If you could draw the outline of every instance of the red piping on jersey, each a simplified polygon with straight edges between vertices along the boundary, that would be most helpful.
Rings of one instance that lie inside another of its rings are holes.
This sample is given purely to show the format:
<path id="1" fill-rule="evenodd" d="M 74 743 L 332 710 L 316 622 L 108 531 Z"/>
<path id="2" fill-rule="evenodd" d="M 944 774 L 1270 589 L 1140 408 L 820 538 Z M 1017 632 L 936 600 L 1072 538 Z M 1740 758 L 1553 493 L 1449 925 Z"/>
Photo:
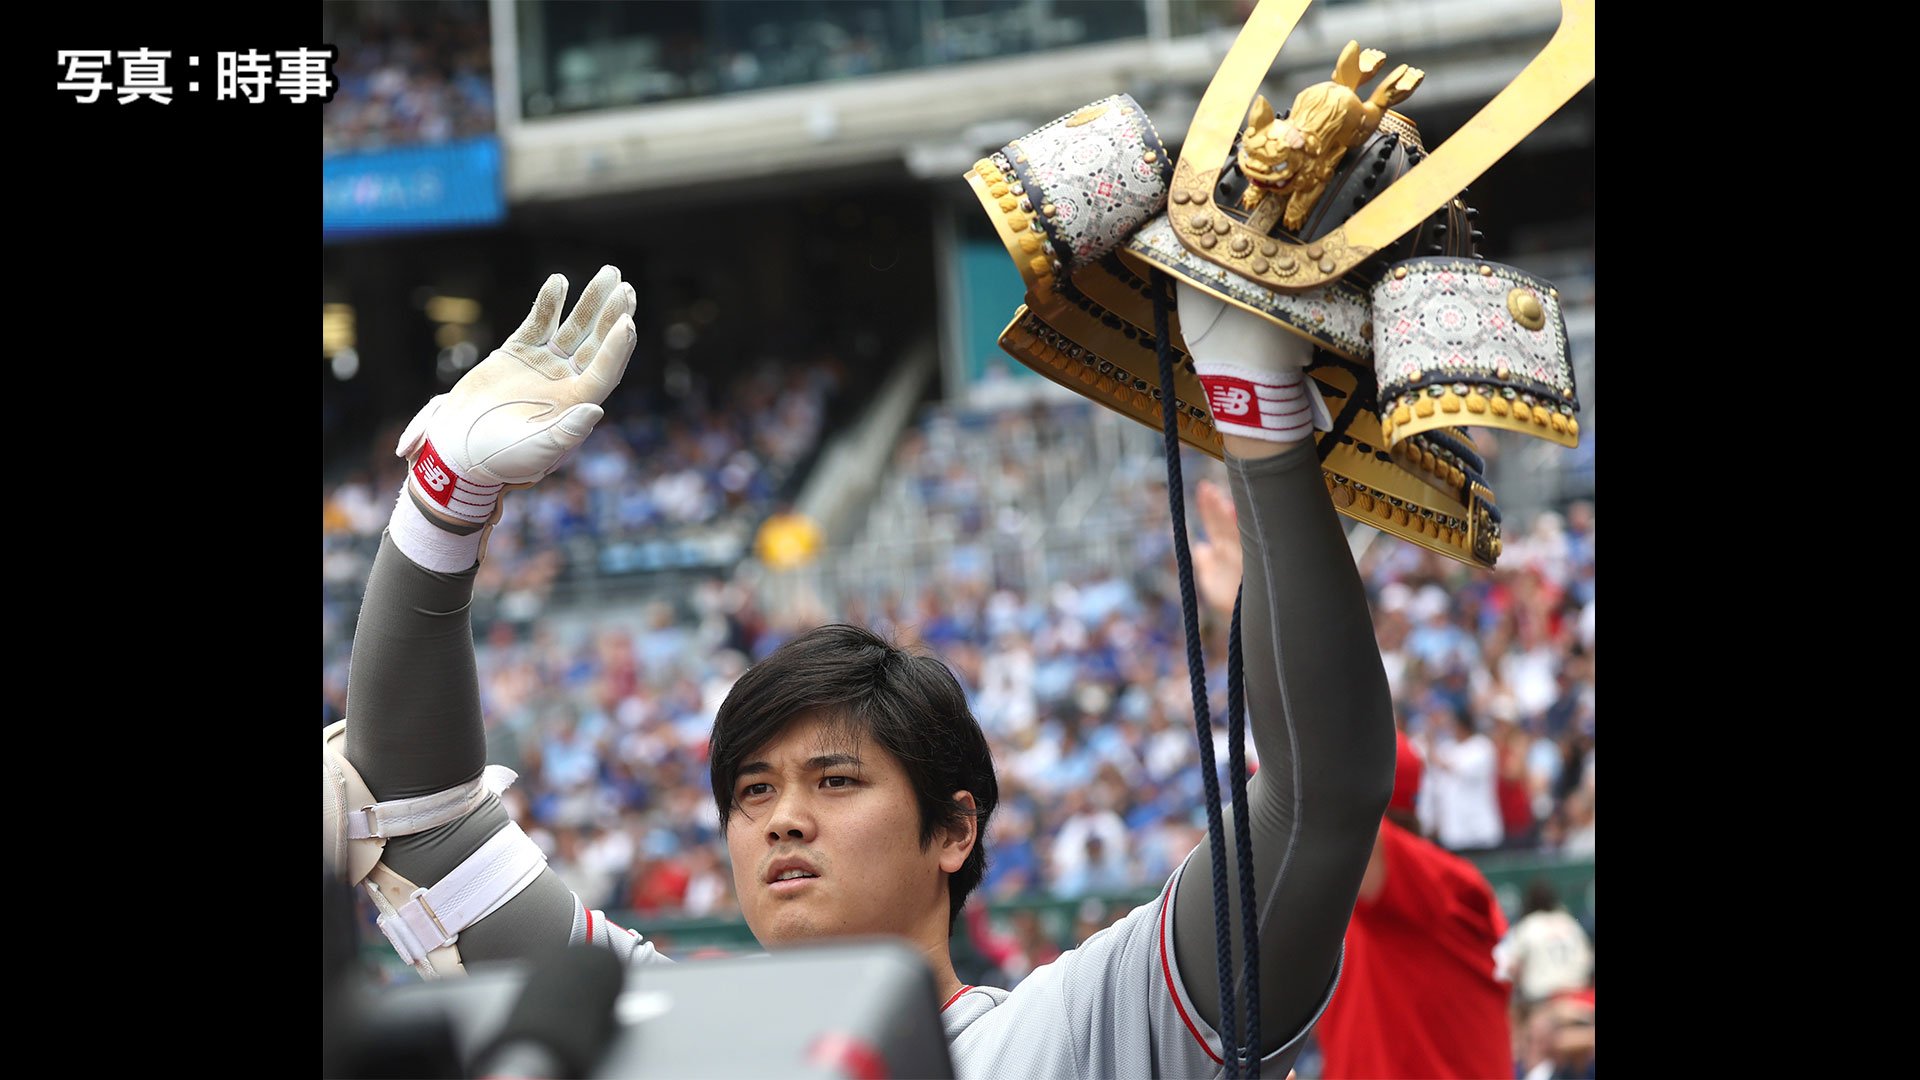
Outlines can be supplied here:
<path id="1" fill-rule="evenodd" d="M 1197 1029 L 1181 1002 L 1180 995 L 1172 974 L 1168 958 L 1171 951 L 1168 945 L 1165 929 L 1166 916 L 1172 900 L 1171 882 L 1165 893 L 1159 924 L 1162 967 L 1170 995 L 1182 1020 L 1207 1054 L 1215 1063 L 1224 1064 L 1224 1060 L 1214 1053 L 1207 1041 Z"/>
<path id="2" fill-rule="evenodd" d="M 591 909 L 586 909 L 586 935 L 585 940 L 588 945 L 593 944 L 593 917 Z"/>
<path id="3" fill-rule="evenodd" d="M 943 1012 L 949 1007 L 963 994 L 974 987 L 970 984 L 962 987 L 943 1004 L 941 1011 Z"/>

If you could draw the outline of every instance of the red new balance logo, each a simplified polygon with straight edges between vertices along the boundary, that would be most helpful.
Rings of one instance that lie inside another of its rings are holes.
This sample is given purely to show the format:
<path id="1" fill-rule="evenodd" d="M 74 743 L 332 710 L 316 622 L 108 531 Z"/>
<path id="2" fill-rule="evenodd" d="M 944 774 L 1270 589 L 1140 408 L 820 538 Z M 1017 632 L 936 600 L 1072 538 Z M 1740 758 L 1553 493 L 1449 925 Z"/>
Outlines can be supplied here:
<path id="1" fill-rule="evenodd" d="M 1211 408 L 1214 413 L 1232 416 L 1243 416 L 1247 414 L 1252 400 L 1252 393 L 1243 387 L 1230 385 L 1223 383 L 1213 383 L 1209 388 Z"/>
<path id="2" fill-rule="evenodd" d="M 413 466 L 414 474 L 429 496 L 444 507 L 449 503 L 454 477 L 438 456 L 432 444 L 428 442 L 423 447 Z"/>

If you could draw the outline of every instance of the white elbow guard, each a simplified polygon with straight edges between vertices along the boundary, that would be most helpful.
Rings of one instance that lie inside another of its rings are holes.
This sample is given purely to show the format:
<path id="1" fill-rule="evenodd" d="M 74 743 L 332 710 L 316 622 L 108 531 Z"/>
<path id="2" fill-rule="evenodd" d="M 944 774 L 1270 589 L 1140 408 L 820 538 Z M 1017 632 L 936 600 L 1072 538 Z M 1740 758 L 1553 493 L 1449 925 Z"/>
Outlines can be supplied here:
<path id="1" fill-rule="evenodd" d="M 387 838 L 422 832 L 458 820 L 510 785 L 517 775 L 503 766 L 490 766 L 473 782 L 425 796 L 378 802 L 344 753 L 345 720 L 326 727 L 323 733 L 323 841 L 329 867 L 350 884 L 365 886 L 380 914 L 378 924 L 402 959 L 428 979 L 465 972 L 455 946 L 460 932 L 495 911 L 532 882 L 545 866 L 545 854 L 512 822 L 432 887 L 419 887 L 384 864 L 381 855 Z"/>

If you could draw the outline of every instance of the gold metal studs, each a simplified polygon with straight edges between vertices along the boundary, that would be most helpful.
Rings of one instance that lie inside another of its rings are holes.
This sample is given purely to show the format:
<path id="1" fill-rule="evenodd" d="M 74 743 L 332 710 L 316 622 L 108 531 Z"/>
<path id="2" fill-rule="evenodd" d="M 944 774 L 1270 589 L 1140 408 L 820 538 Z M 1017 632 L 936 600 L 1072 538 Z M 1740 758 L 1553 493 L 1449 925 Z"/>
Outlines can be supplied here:
<path id="1" fill-rule="evenodd" d="M 1545 312 L 1538 298 L 1531 290 L 1523 288 L 1512 289 L 1507 298 L 1507 305 L 1515 320 L 1527 329 L 1536 331 L 1542 329 L 1545 323 Z"/>
<path id="2" fill-rule="evenodd" d="M 1252 261 L 1251 266 L 1255 273 L 1260 274 L 1266 274 L 1270 268 L 1269 262 L 1264 258 L 1256 256 Z"/>
<path id="3" fill-rule="evenodd" d="M 1398 266 L 1393 269 L 1393 277 L 1397 280 L 1402 280 L 1406 278 L 1408 272 L 1405 266 Z"/>
<path id="4" fill-rule="evenodd" d="M 1077 127 L 1095 120 L 1107 111 L 1108 105 L 1103 103 L 1089 106 L 1081 110 L 1067 122 L 1066 127 Z"/>
<path id="5" fill-rule="evenodd" d="M 1189 193 L 1184 189 L 1176 189 L 1171 196 L 1172 201 L 1177 204 L 1187 204 L 1189 201 Z"/>
<path id="6" fill-rule="evenodd" d="M 1492 266 L 1484 263 L 1479 266 L 1479 273 L 1483 276 L 1492 276 L 1493 272 Z"/>

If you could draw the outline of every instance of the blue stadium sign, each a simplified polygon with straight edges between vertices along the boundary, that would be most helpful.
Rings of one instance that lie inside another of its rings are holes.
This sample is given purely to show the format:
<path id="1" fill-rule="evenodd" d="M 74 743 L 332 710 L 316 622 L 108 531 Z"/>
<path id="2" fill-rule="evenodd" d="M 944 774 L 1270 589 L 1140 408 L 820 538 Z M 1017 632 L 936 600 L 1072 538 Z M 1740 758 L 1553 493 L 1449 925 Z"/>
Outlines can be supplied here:
<path id="1" fill-rule="evenodd" d="M 323 241 L 331 241 L 408 231 L 481 226 L 499 222 L 505 216 L 499 140 L 494 135 L 441 144 L 341 154 L 323 160 Z"/>

